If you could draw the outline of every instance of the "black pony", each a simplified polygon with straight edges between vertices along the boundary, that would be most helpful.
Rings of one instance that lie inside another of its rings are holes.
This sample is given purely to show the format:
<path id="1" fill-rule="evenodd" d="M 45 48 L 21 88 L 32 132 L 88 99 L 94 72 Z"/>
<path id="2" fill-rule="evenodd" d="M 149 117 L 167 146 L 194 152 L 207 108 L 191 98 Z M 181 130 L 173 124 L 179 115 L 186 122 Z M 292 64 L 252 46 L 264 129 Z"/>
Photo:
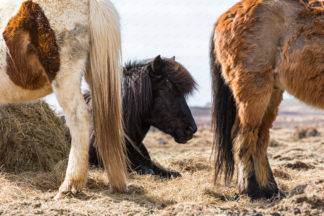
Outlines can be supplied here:
<path id="1" fill-rule="evenodd" d="M 163 177 L 176 177 L 181 175 L 177 172 L 164 170 L 153 163 L 147 150 L 143 143 L 144 138 L 151 126 L 153 126 L 170 135 L 179 143 L 185 143 L 192 138 L 194 133 L 197 131 L 197 127 L 185 99 L 186 95 L 190 94 L 195 88 L 195 82 L 187 70 L 173 58 L 162 58 L 158 56 L 152 60 L 148 60 L 140 62 L 130 62 L 124 67 L 123 92 L 123 112 L 124 128 L 127 135 L 133 142 L 133 146 L 126 138 L 127 155 L 130 162 L 129 169 L 134 170 L 140 174 L 146 174 L 159 175 Z M 90 164 L 98 165 L 99 163 L 95 146 L 95 138 L 93 132 L 90 139 L 89 160 Z M 89 94 L 85 94 L 85 99 L 90 106 L 91 99 Z"/>

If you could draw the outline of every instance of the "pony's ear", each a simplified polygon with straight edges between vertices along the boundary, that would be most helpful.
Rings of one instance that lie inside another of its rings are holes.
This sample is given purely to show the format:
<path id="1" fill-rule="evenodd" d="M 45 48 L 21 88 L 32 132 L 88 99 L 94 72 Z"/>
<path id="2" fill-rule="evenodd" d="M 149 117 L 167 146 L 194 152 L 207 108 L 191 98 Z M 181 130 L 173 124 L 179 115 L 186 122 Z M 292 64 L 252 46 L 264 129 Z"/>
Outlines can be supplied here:
<path id="1" fill-rule="evenodd" d="M 170 58 L 174 61 L 176 60 L 176 57 L 174 56 Z"/>
<path id="2" fill-rule="evenodd" d="M 162 70 L 161 70 L 163 65 L 163 61 L 160 55 L 158 55 L 158 56 L 154 58 L 150 66 L 151 66 L 150 75 L 158 78 L 162 78 L 163 74 L 162 75 Z"/>

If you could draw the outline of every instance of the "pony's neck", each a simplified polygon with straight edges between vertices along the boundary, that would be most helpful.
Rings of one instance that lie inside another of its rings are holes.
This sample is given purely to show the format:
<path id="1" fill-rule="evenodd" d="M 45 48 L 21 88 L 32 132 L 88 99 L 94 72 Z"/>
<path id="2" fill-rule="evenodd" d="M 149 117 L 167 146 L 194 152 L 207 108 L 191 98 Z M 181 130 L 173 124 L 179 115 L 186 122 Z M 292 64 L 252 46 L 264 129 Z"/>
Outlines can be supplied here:
<path id="1" fill-rule="evenodd" d="M 123 94 L 123 106 L 124 110 L 123 114 L 125 126 L 125 130 L 130 139 L 136 142 L 142 142 L 150 127 L 150 125 L 147 121 L 151 113 L 152 94 L 150 77 L 147 71 L 143 70 L 136 70 L 132 71 L 130 68 L 124 69 Z"/>

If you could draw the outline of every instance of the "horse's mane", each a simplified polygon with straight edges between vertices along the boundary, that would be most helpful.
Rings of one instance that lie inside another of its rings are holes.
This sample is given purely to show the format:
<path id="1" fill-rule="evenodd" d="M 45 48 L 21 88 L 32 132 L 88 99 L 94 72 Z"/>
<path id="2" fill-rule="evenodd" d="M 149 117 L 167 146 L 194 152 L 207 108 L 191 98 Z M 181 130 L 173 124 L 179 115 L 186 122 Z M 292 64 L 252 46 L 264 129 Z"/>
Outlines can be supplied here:
<path id="1" fill-rule="evenodd" d="M 141 133 L 142 127 L 142 118 L 145 118 L 151 107 L 152 95 L 152 89 L 150 77 L 149 72 L 145 66 L 150 62 L 147 59 L 147 63 L 145 60 L 140 62 L 128 62 L 125 66 L 123 72 L 124 76 L 123 81 L 122 93 L 123 97 L 123 109 L 124 123 L 126 131 L 130 138 L 134 138 L 138 133 Z"/>

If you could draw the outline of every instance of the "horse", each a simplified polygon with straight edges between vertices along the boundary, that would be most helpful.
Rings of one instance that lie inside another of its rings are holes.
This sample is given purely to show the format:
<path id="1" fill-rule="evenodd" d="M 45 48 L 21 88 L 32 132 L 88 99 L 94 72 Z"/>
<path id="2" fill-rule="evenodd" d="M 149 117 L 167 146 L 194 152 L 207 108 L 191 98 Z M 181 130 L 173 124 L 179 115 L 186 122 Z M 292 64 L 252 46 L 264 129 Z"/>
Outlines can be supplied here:
<path id="1" fill-rule="evenodd" d="M 128 139 L 125 138 L 127 154 L 129 161 L 128 169 L 139 174 L 145 174 L 158 175 L 166 178 L 177 177 L 181 176 L 180 173 L 173 171 L 168 171 L 158 166 L 152 161 L 148 151 L 143 143 L 143 141 L 151 126 L 153 126 L 172 136 L 177 143 L 183 144 L 192 138 L 197 129 L 194 119 L 186 102 L 186 96 L 190 94 L 196 87 L 196 83 L 188 71 L 179 63 L 174 58 L 162 58 L 158 56 L 153 59 L 138 62 L 136 61 L 127 63 L 124 68 L 123 73 L 124 76 L 123 81 L 122 96 L 124 129 Z M 100 161 L 97 156 L 95 135 L 91 131 L 89 155 L 89 163 L 96 166 L 100 166 Z M 89 93 L 85 93 L 84 96 L 91 112 L 91 97 Z"/>
<path id="2" fill-rule="evenodd" d="M 279 189 L 272 173 L 267 156 L 267 149 L 269 142 L 269 130 L 276 117 L 283 93 L 285 91 L 307 104 L 316 108 L 324 109 L 324 7 L 322 2 L 309 2 L 305 0 L 242 0 L 220 16 L 213 29 L 210 50 L 210 58 L 213 89 L 213 118 L 215 169 L 215 181 L 224 172 L 224 178 L 227 183 L 232 179 L 236 164 L 239 191 L 253 199 L 266 198 L 280 198 L 282 194 Z"/>
<path id="3" fill-rule="evenodd" d="M 98 149 L 113 189 L 122 192 L 126 190 L 126 184 L 127 172 L 125 158 L 122 121 L 121 89 L 121 48 L 119 18 L 116 10 L 109 0 L 80 0 L 76 1 L 66 0 L 0 0 L 0 27 L 1 31 L 0 44 L 0 104 L 16 103 L 34 100 L 54 92 L 66 115 L 67 123 L 71 129 L 72 143 L 65 178 L 59 189 L 55 199 L 59 199 L 69 192 L 75 193 L 81 190 L 87 181 L 88 156 L 89 124 L 90 115 L 80 89 L 81 79 L 83 75 L 91 88 L 92 96 L 94 127 L 98 141 Z"/>

